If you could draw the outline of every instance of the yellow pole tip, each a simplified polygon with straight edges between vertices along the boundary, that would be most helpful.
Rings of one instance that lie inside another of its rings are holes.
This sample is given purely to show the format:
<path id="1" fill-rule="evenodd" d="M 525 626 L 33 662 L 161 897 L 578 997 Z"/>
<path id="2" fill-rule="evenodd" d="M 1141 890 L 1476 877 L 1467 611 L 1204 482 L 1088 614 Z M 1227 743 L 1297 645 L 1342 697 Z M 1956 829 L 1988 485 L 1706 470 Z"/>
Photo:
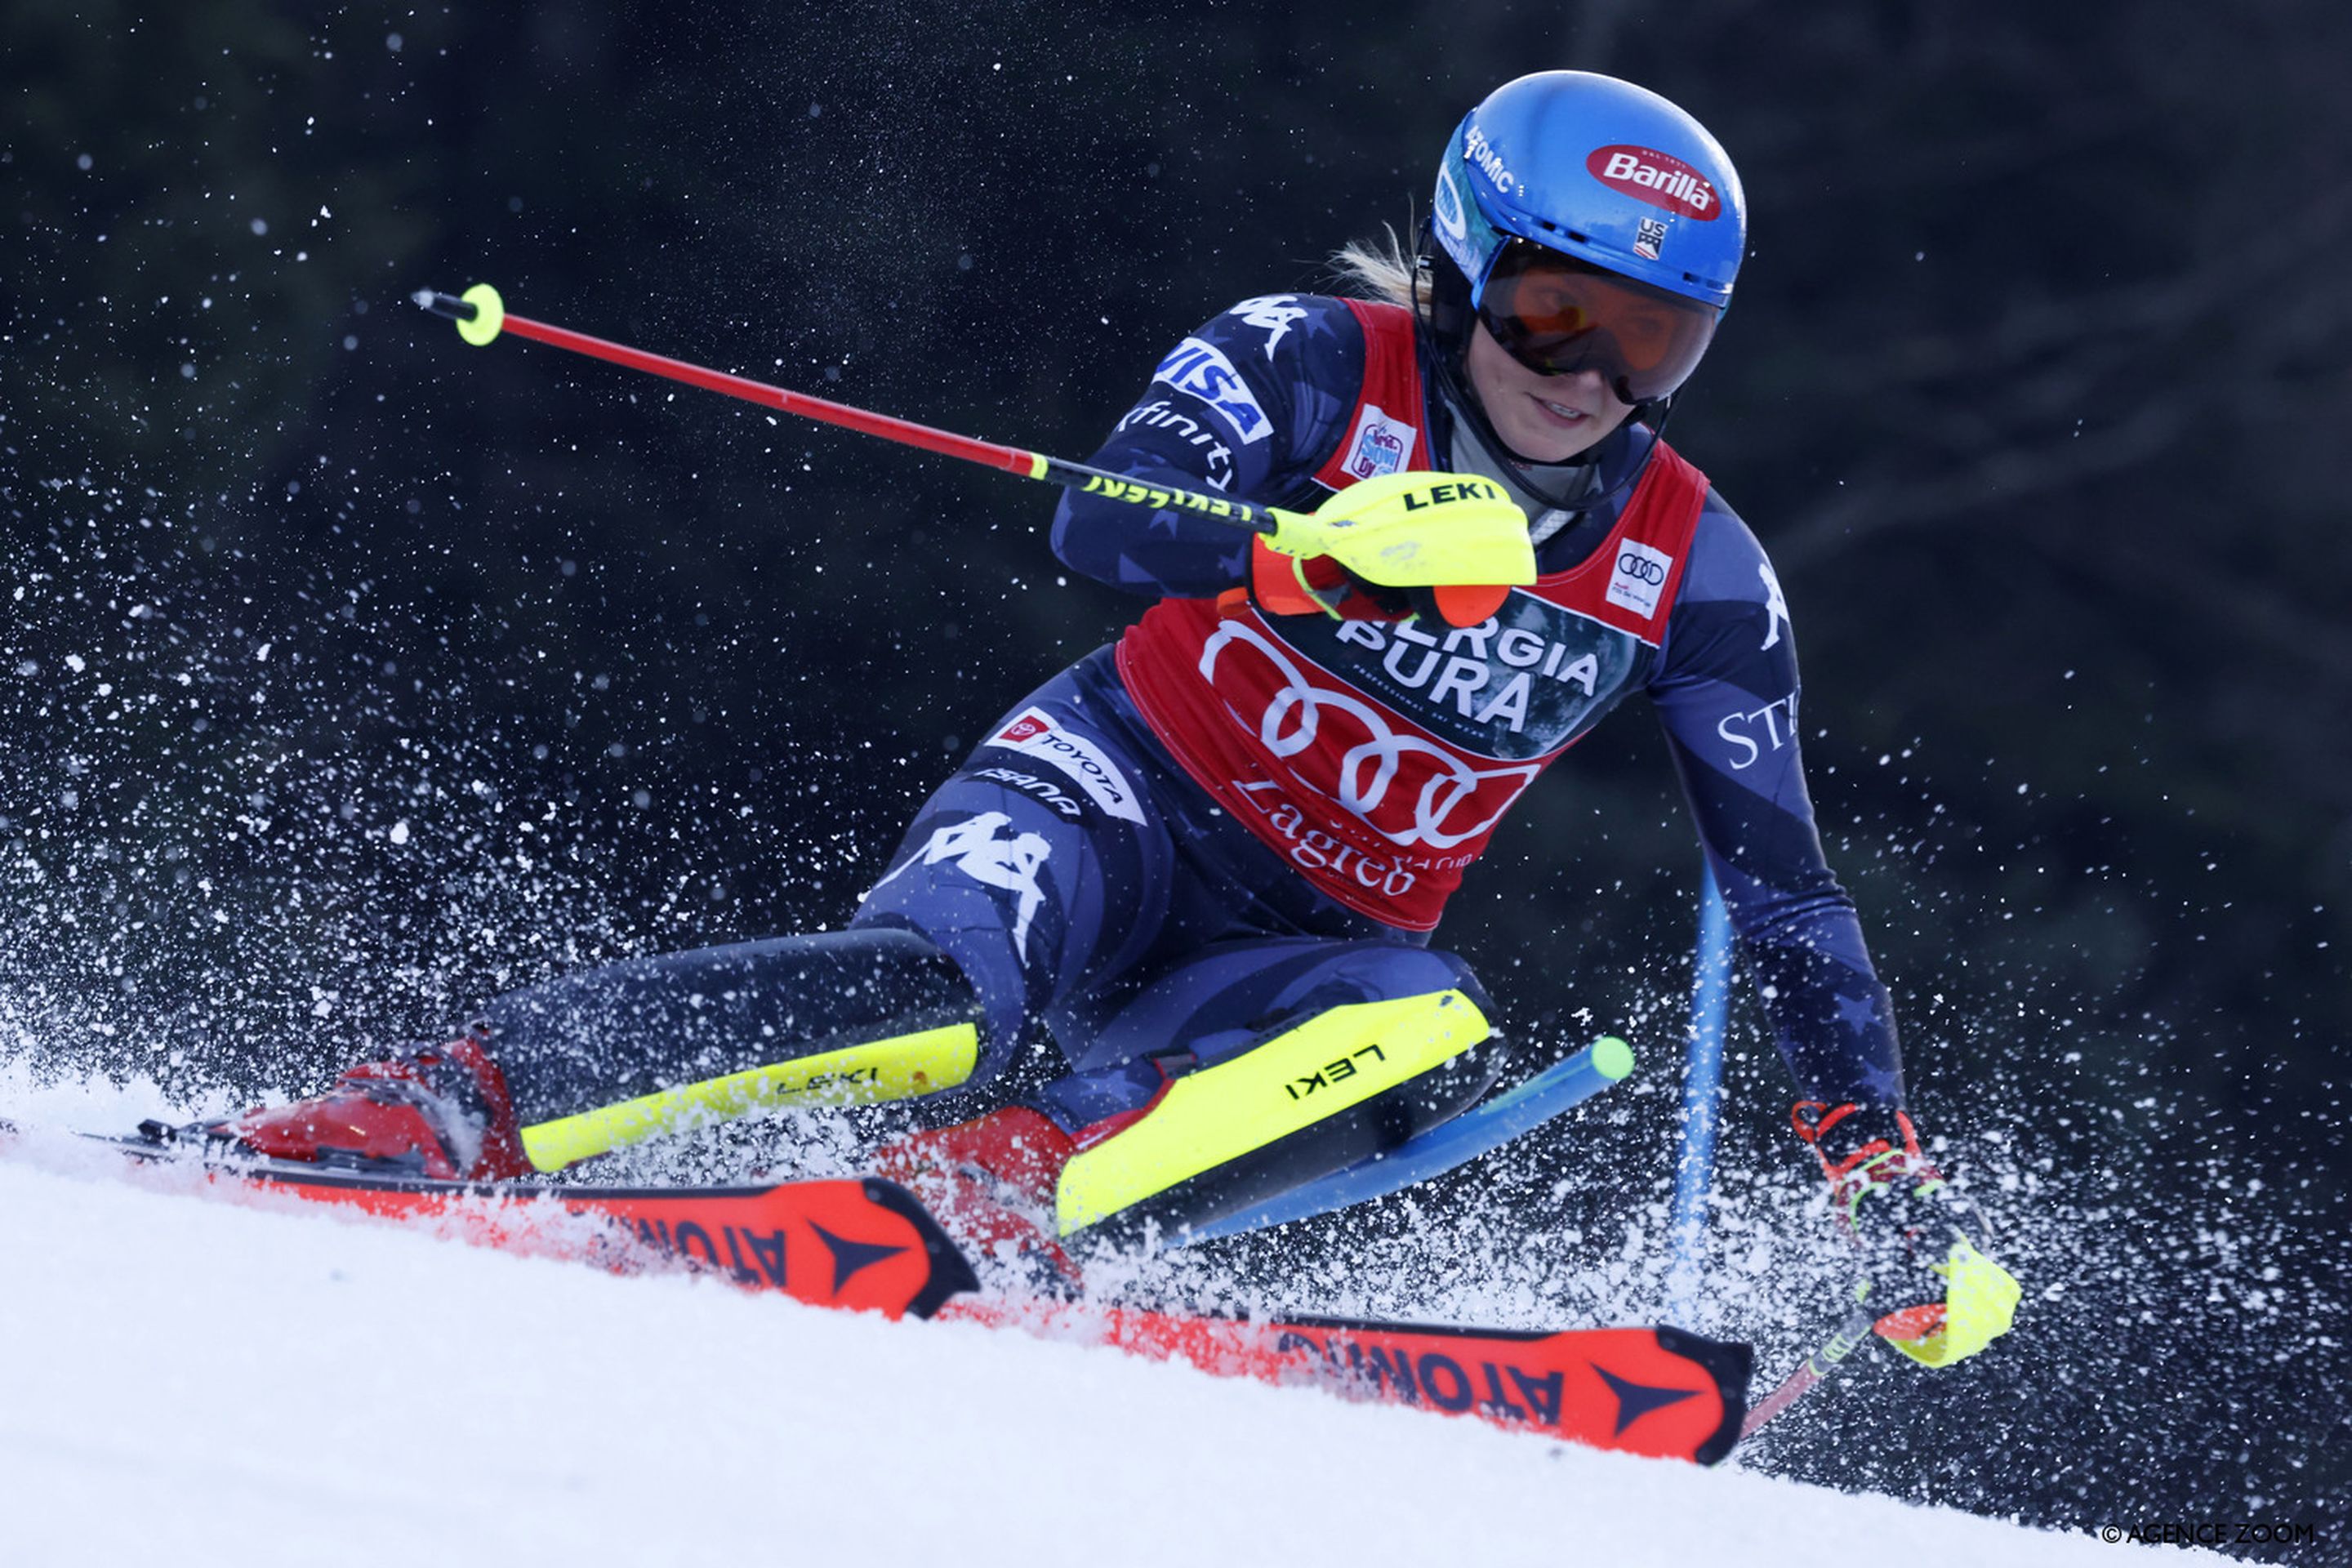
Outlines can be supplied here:
<path id="1" fill-rule="evenodd" d="M 1623 1039 L 1612 1036 L 1599 1038 L 1591 1047 L 1592 1065 L 1601 1075 L 1612 1081 L 1621 1080 L 1630 1074 L 1634 1065 L 1634 1056 L 1630 1047 Z"/>

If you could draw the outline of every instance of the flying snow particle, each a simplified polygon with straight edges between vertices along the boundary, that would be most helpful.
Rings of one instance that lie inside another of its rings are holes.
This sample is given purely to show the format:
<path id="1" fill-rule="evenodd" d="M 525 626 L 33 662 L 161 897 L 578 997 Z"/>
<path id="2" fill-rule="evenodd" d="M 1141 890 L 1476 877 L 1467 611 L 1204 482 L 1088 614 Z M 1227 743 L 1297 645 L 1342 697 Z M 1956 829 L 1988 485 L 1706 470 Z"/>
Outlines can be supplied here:
<path id="1" fill-rule="evenodd" d="M 390 841 L 395 845 L 404 845 L 409 841 L 410 834 L 409 824 L 404 819 L 395 822 L 388 835 Z"/>

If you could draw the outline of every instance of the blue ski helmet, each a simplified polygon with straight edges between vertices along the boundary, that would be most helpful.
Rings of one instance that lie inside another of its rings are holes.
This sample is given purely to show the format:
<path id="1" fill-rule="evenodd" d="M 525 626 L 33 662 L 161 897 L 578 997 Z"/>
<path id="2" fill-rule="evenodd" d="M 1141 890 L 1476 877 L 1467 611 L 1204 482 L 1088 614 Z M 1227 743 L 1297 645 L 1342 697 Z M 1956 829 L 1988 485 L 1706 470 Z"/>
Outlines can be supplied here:
<path id="1" fill-rule="evenodd" d="M 1438 173 L 1431 223 L 1440 279 L 1433 325 L 1451 355 L 1458 356 L 1494 283 L 1545 252 L 1699 307 L 1705 331 L 1670 363 L 1657 366 L 1642 402 L 1669 395 L 1696 361 L 1729 297 L 1745 247 L 1746 203 L 1736 170 L 1717 141 L 1692 117 L 1656 93 L 1609 76 L 1562 70 L 1526 75 L 1495 90 L 1459 122 Z M 1546 369 L 1570 369 L 1569 354 L 1555 342 Z M 1444 279 L 1449 259 L 1459 278 Z"/>

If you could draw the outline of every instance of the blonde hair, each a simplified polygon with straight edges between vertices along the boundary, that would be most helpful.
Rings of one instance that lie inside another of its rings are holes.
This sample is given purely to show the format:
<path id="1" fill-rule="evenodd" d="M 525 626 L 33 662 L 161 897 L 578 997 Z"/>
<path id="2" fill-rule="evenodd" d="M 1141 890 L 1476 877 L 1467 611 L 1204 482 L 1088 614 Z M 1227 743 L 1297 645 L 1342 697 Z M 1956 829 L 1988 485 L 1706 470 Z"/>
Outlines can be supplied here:
<path id="1" fill-rule="evenodd" d="M 1358 297 L 1402 305 L 1425 317 L 1429 309 L 1425 279 L 1393 226 L 1384 224 L 1381 238 L 1349 241 L 1328 258 L 1343 289 Z"/>

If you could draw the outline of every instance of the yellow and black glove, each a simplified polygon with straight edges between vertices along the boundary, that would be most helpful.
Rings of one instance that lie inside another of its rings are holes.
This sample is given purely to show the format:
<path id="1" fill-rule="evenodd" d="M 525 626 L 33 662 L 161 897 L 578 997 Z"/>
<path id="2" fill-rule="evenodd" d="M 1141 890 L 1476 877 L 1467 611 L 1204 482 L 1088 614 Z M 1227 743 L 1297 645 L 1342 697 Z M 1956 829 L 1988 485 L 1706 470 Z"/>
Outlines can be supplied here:
<path id="1" fill-rule="evenodd" d="M 1981 1351 L 2011 1328 L 2022 1290 L 2012 1274 L 1979 1251 L 1959 1225 L 1960 1215 L 1945 1177 L 1924 1154 L 1908 1113 L 1806 1100 L 1796 1105 L 1791 1118 L 1799 1137 L 1811 1145 L 1832 1188 L 1832 1215 L 1861 1253 L 1862 1274 L 1855 1300 L 1878 1314 L 1874 1331 L 1906 1357 L 1929 1367 L 1950 1365 Z"/>

